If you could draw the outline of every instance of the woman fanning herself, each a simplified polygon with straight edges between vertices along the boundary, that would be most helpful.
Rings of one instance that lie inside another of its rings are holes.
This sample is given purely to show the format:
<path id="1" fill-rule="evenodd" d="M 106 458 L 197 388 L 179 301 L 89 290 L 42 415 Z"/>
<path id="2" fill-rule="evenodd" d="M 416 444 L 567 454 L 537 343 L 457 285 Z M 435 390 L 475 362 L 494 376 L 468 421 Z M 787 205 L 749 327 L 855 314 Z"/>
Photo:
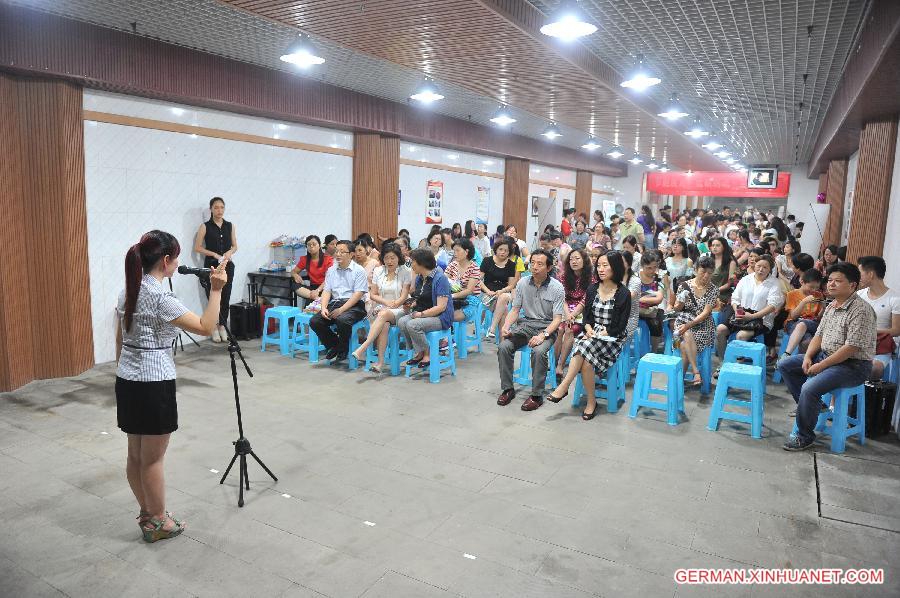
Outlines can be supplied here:
<path id="1" fill-rule="evenodd" d="M 556 374 L 558 379 L 562 379 L 565 362 L 574 342 L 574 338 L 582 333 L 583 328 L 582 324 L 586 293 L 592 282 L 592 272 L 594 271 L 584 250 L 572 250 L 567 256 L 560 278 L 565 290 L 565 296 L 563 320 L 561 327 L 563 334 L 558 337 L 556 349 L 558 354 Z"/>
<path id="2" fill-rule="evenodd" d="M 375 268 L 369 287 L 369 295 L 372 308 L 368 316 L 372 322 L 368 336 L 353 354 L 357 360 L 364 361 L 367 348 L 377 340 L 378 360 L 370 369 L 379 374 L 383 369 L 390 327 L 396 324 L 398 320 L 405 312 L 403 305 L 408 297 L 412 280 L 412 272 L 404 264 L 404 257 L 399 245 L 390 243 L 383 245 L 381 255 L 382 266 Z"/>
<path id="3" fill-rule="evenodd" d="M 173 294 L 163 288 L 162 282 L 177 270 L 180 245 L 170 233 L 154 230 L 143 235 L 140 241 L 129 249 L 125 257 L 125 273 L 126 287 L 119 296 L 116 347 L 118 366 L 115 386 L 118 427 L 128 435 L 127 479 L 140 508 L 138 520 L 145 541 L 150 542 L 178 536 L 186 526 L 166 512 L 163 462 L 170 434 L 178 428 L 175 379 L 176 375 L 171 345 L 181 329 L 200 335 L 210 335 L 218 324 L 222 290 L 228 281 L 226 259 L 211 268 L 209 301 L 202 317 L 190 312 Z"/>
<path id="4" fill-rule="evenodd" d="M 689 385 L 695 386 L 701 384 L 701 379 L 697 361 L 698 354 L 715 344 L 715 327 L 711 316 L 713 308 L 718 302 L 719 290 L 712 282 L 712 275 L 715 268 L 714 259 L 710 256 L 704 256 L 699 259 L 695 269 L 695 275 L 692 279 L 682 282 L 676 297 L 674 308 L 679 313 L 675 321 L 674 336 L 681 340 L 680 350 L 687 359 L 684 363 L 685 369 L 689 365 L 694 375 Z"/>
<path id="5" fill-rule="evenodd" d="M 557 403 L 568 394 L 568 388 L 580 372 L 588 403 L 581 417 L 585 420 L 592 420 L 596 414 L 595 375 L 602 375 L 615 364 L 622 350 L 627 333 L 627 326 L 631 309 L 631 294 L 622 284 L 626 266 L 625 261 L 618 251 L 610 251 L 598 259 L 596 268 L 599 281 L 588 289 L 585 302 L 584 329 L 581 338 L 575 341 L 573 355 L 566 375 L 557 388 L 548 396 L 548 400 Z"/>

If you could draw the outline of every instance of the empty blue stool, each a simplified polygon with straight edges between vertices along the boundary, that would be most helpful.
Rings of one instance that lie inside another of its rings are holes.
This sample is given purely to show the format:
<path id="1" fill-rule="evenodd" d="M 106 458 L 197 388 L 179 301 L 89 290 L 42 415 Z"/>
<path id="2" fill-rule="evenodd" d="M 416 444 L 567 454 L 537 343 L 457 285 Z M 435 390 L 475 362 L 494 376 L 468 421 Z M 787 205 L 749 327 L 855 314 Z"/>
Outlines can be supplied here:
<path id="1" fill-rule="evenodd" d="M 638 365 L 637 374 L 634 386 L 629 417 L 635 418 L 640 407 L 645 407 L 653 409 L 665 409 L 667 413 L 667 423 L 673 426 L 679 424 L 679 413 L 684 413 L 684 393 L 682 359 L 678 357 L 652 353 L 648 353 L 642 357 Z M 667 385 L 666 389 L 652 387 L 652 376 L 655 371 L 667 375 Z M 666 402 L 650 401 L 650 395 L 660 395 L 666 397 Z"/>
<path id="2" fill-rule="evenodd" d="M 532 348 L 525 344 L 516 351 L 520 356 L 520 363 L 513 373 L 514 382 L 521 385 L 530 387 L 532 384 L 532 367 L 531 363 L 532 353 Z M 548 352 L 548 366 L 547 373 L 545 377 L 545 386 L 551 390 L 555 389 L 556 385 L 556 373 L 555 375 L 556 363 L 555 353 L 552 345 Z"/>
<path id="3" fill-rule="evenodd" d="M 617 413 L 620 407 L 626 401 L 626 382 L 628 375 L 630 359 L 626 348 L 623 349 L 616 362 L 609 369 L 602 378 L 595 377 L 595 398 L 607 400 L 607 413 Z M 572 403 L 572 407 L 579 407 L 582 401 L 582 397 L 585 393 L 582 377 L 580 372 L 576 377 Z"/>
<path id="4" fill-rule="evenodd" d="M 779 351 L 779 359 L 785 353 L 790 338 L 790 334 L 783 333 Z M 781 383 L 782 377 L 780 370 L 776 367 L 772 378 L 774 383 Z M 798 345 L 789 355 L 794 355 L 798 354 L 799 347 Z"/>
<path id="5" fill-rule="evenodd" d="M 856 435 L 860 445 L 865 445 L 865 385 L 860 385 L 853 387 L 843 387 L 822 396 L 822 400 L 827 406 L 834 397 L 833 410 L 820 412 L 815 429 L 816 433 L 831 436 L 830 450 L 835 453 L 841 453 L 845 452 L 847 438 Z M 856 417 L 851 417 L 849 413 L 851 398 L 856 398 Z M 797 434 L 797 426 L 796 421 L 793 428 L 793 435 Z"/>
<path id="6" fill-rule="evenodd" d="M 445 369 L 450 369 L 452 375 L 456 376 L 456 369 L 455 352 L 452 346 L 452 328 L 445 330 L 428 332 L 425 334 L 429 347 L 430 362 L 428 366 L 430 383 L 436 384 L 440 382 L 441 371 Z M 440 354 L 440 344 L 441 340 L 446 340 L 448 344 L 448 349 L 446 356 Z M 405 376 L 410 378 L 412 366 L 407 365 L 405 368 Z"/>
<path id="7" fill-rule="evenodd" d="M 314 314 L 309 312 L 302 312 L 295 317 L 294 332 L 291 344 L 291 349 L 290 354 L 293 359 L 297 353 L 304 351 L 308 353 L 310 363 L 318 363 L 318 353 L 325 350 L 325 346 L 321 344 L 316 334 L 309 325 L 311 319 Z"/>
<path id="8" fill-rule="evenodd" d="M 471 318 L 467 318 L 460 322 L 453 322 L 453 335 L 455 339 L 459 359 L 467 359 L 467 355 L 470 350 L 481 353 L 481 342 L 484 331 L 482 325 L 483 312 L 486 311 L 483 304 L 479 301 L 476 306 L 475 312 Z M 473 324 L 474 334 L 470 335 L 468 332 L 468 324 Z"/>
<path id="9" fill-rule="evenodd" d="M 361 344 L 359 340 L 359 331 L 364 330 L 367 336 L 370 327 L 370 323 L 367 317 L 364 318 L 352 325 L 348 351 L 348 366 L 350 370 L 356 370 L 359 366 L 359 362 L 353 355 L 353 353 Z"/>
<path id="10" fill-rule="evenodd" d="M 390 366 L 390 375 L 397 376 L 400 372 L 400 363 L 412 357 L 412 351 L 405 347 L 406 340 L 396 325 L 391 325 L 388 334 L 388 343 L 386 349 L 385 364 Z M 367 347 L 365 369 L 368 371 L 371 365 L 377 361 L 377 350 L 374 343 Z M 401 343 L 405 346 L 401 348 Z"/>
<path id="11" fill-rule="evenodd" d="M 764 387 L 760 374 L 760 367 L 756 365 L 748 365 L 728 362 L 721 366 L 713 403 L 707 428 L 712 431 L 718 431 L 719 421 L 723 419 L 747 423 L 751 425 L 751 437 L 760 439 L 764 409 Z M 736 388 L 751 391 L 751 401 L 731 398 L 727 395 L 730 388 Z M 749 409 L 749 414 L 725 411 L 725 406 L 730 406 Z"/>
<path id="12" fill-rule="evenodd" d="M 751 360 L 753 365 L 760 367 L 760 375 L 763 386 L 763 392 L 765 392 L 766 376 L 766 346 L 761 342 L 753 342 L 736 340 L 732 340 L 727 344 L 725 353 L 723 363 L 735 363 L 738 357 L 747 358 Z M 763 337 L 756 337 L 760 339 Z"/>
<path id="13" fill-rule="evenodd" d="M 277 307 L 272 307 L 266 310 L 262 329 L 261 352 L 265 352 L 267 344 L 277 344 L 282 355 L 287 355 L 291 354 L 291 343 L 293 339 L 293 320 L 303 312 L 299 307 L 287 306 L 279 306 Z M 278 324 L 278 329 L 276 334 L 268 334 L 269 320 L 277 320 Z"/>

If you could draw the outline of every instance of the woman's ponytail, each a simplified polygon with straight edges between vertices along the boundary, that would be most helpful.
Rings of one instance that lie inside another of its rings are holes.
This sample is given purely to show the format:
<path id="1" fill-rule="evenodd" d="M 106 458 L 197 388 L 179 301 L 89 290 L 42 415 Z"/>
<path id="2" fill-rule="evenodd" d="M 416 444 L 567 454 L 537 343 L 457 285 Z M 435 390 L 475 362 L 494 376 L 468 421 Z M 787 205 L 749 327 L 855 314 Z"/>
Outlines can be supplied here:
<path id="1" fill-rule="evenodd" d="M 130 331 L 134 312 L 143 275 L 143 271 L 141 260 L 140 243 L 131 246 L 127 252 L 125 258 L 125 296 L 124 327 L 125 331 Z"/>
<path id="2" fill-rule="evenodd" d="M 152 230 L 142 236 L 138 243 L 130 247 L 125 256 L 125 295 L 124 328 L 126 332 L 130 331 L 142 280 L 144 274 L 150 272 L 159 261 L 167 255 L 174 259 L 178 257 L 180 250 L 180 245 L 174 236 L 166 232 L 158 230 Z"/>

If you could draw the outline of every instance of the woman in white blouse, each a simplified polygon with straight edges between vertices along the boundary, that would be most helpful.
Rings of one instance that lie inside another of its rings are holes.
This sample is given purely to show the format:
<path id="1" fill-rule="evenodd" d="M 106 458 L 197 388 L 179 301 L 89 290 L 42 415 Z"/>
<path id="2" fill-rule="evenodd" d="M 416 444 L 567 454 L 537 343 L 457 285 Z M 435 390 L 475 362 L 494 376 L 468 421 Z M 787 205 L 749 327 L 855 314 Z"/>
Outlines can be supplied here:
<path id="1" fill-rule="evenodd" d="M 750 340 L 771 330 L 775 317 L 783 304 L 785 299 L 778 278 L 770 276 L 774 266 L 774 261 L 770 255 L 762 255 L 757 258 L 753 268 L 753 274 L 743 277 L 736 286 L 731 298 L 731 302 L 734 314 L 729 320 L 718 325 L 717 331 L 719 354 L 724 354 L 724 346 L 729 335 L 735 332 L 737 340 Z"/>
<path id="2" fill-rule="evenodd" d="M 383 246 L 380 258 L 383 265 L 375 268 L 370 281 L 369 299 L 372 307 L 368 316 L 372 322 L 367 338 L 353 354 L 357 360 L 364 361 L 367 348 L 377 340 L 378 356 L 377 361 L 369 369 L 380 374 L 383 368 L 390 326 L 395 325 L 404 312 L 403 304 L 408 297 L 412 279 L 411 271 L 404 264 L 402 249 L 396 244 L 391 243 Z"/>

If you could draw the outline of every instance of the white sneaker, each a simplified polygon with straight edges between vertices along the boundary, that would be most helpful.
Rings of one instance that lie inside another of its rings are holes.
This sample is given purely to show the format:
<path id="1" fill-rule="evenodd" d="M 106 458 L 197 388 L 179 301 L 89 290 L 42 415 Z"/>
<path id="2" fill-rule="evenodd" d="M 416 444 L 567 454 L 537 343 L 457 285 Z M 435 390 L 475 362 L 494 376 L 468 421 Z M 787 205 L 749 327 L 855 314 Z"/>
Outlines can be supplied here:
<path id="1" fill-rule="evenodd" d="M 214 328 L 212 332 L 211 337 L 212 342 L 217 343 L 221 342 L 221 337 L 219 333 L 218 328 Z"/>

